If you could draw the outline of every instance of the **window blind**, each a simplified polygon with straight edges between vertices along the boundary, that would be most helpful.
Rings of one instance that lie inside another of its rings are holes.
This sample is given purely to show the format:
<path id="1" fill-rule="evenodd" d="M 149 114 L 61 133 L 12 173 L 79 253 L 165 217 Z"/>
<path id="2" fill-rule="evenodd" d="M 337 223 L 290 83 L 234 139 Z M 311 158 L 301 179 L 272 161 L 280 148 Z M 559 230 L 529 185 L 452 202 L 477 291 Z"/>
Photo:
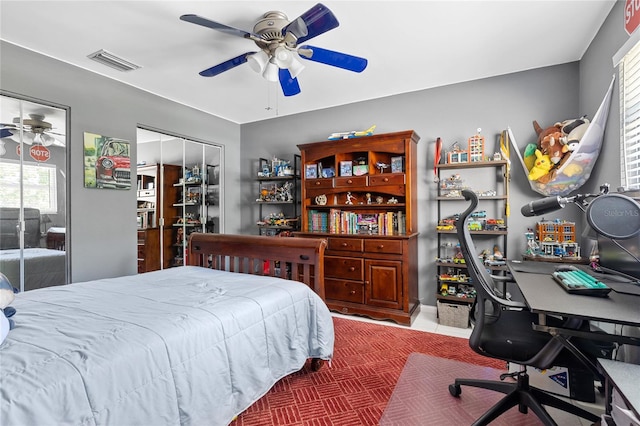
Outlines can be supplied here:
<path id="1" fill-rule="evenodd" d="M 640 43 L 637 43 L 624 57 L 619 67 L 620 83 L 621 139 L 621 180 L 622 186 L 628 189 L 640 189 L 640 66 Z"/>

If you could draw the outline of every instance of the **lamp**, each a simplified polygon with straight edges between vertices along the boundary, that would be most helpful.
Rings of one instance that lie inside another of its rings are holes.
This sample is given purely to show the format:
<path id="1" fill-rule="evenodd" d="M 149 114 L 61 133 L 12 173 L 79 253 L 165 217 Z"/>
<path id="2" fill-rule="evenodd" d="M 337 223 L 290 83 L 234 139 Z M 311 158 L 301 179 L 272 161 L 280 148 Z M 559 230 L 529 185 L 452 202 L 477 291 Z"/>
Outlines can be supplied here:
<path id="1" fill-rule="evenodd" d="M 269 56 L 263 49 L 255 54 L 247 56 L 247 60 L 251 68 L 256 72 L 262 74 L 264 71 L 269 61 Z"/>
<path id="2" fill-rule="evenodd" d="M 247 61 L 254 71 L 263 75 L 268 81 L 277 82 L 279 79 L 278 73 L 279 69 L 287 69 L 291 75 L 291 78 L 296 78 L 305 67 L 300 60 L 298 53 L 283 46 L 278 46 L 273 52 L 271 56 L 266 51 L 262 50 L 254 54 L 247 56 Z"/>
<path id="3" fill-rule="evenodd" d="M 23 130 L 22 135 L 22 139 L 19 132 L 14 133 L 11 137 L 12 140 L 18 143 L 23 143 L 28 145 L 32 145 L 34 142 L 35 136 L 33 133 L 29 132 L 24 132 Z"/>
<path id="4" fill-rule="evenodd" d="M 266 65 L 266 66 L 263 73 L 263 77 L 269 81 L 273 82 L 277 82 L 279 79 L 278 74 L 279 68 L 274 59 L 272 58 Z"/>

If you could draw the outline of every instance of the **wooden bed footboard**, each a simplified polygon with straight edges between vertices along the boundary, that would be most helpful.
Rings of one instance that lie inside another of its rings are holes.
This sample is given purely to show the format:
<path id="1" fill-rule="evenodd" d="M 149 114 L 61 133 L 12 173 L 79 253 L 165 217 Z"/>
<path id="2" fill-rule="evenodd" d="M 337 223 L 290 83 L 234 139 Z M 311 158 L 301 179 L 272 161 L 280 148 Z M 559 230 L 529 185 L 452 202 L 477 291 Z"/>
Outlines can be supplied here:
<path id="1" fill-rule="evenodd" d="M 325 297 L 324 284 L 324 253 L 326 246 L 326 241 L 322 239 L 302 238 L 292 237 L 282 238 L 262 236 L 200 233 L 192 233 L 189 238 L 189 250 L 188 265 L 199 266 L 239 273 L 274 276 L 302 282 L 309 285 L 324 301 Z"/>

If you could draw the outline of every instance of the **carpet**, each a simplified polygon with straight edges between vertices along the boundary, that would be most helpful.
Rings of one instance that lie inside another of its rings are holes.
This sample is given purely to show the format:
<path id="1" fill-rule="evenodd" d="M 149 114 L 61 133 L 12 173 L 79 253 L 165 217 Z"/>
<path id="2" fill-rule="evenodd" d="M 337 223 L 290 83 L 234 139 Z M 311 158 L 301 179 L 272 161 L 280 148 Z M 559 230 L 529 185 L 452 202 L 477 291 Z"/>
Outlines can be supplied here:
<path id="1" fill-rule="evenodd" d="M 459 398 L 452 397 L 448 391 L 448 385 L 453 383 L 454 377 L 463 377 L 496 380 L 504 370 L 497 369 L 415 353 L 410 355 L 380 421 L 380 426 L 397 426 L 450 425 L 470 425 L 487 410 L 501 399 L 504 395 L 497 392 L 465 386 L 462 387 L 462 393 Z M 494 426 L 529 426 L 540 425 L 543 423 L 530 411 L 526 415 L 519 412 L 516 406 L 490 424 Z M 551 408 L 547 410 L 559 425 L 581 425 L 578 417 Z"/>
<path id="2" fill-rule="evenodd" d="M 330 366 L 326 363 L 320 371 L 311 373 L 309 363 L 300 371 L 283 378 L 265 395 L 243 413 L 233 422 L 232 426 L 267 426 L 284 425 L 307 426 L 347 426 L 378 425 L 409 356 L 414 352 L 472 364 L 477 366 L 504 369 L 506 363 L 478 355 L 469 348 L 467 339 L 453 337 L 403 328 L 334 317 L 335 335 L 334 357 Z M 446 385 L 441 391 L 443 395 L 449 396 Z"/>

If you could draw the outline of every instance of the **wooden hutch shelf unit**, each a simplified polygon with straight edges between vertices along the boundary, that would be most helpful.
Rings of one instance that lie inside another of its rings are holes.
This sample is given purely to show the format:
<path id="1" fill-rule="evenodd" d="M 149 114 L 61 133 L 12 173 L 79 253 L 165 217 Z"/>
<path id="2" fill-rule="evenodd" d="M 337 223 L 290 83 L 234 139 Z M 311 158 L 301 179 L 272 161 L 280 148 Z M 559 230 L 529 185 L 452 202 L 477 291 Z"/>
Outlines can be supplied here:
<path id="1" fill-rule="evenodd" d="M 417 143 L 420 137 L 412 130 L 364 137 L 297 145 L 301 152 L 302 173 L 301 204 L 301 230 L 296 236 L 326 238 L 328 245 L 325 254 L 325 285 L 326 303 L 330 309 L 341 313 L 363 315 L 376 319 L 388 319 L 408 326 L 419 311 L 418 289 L 417 220 Z"/>

